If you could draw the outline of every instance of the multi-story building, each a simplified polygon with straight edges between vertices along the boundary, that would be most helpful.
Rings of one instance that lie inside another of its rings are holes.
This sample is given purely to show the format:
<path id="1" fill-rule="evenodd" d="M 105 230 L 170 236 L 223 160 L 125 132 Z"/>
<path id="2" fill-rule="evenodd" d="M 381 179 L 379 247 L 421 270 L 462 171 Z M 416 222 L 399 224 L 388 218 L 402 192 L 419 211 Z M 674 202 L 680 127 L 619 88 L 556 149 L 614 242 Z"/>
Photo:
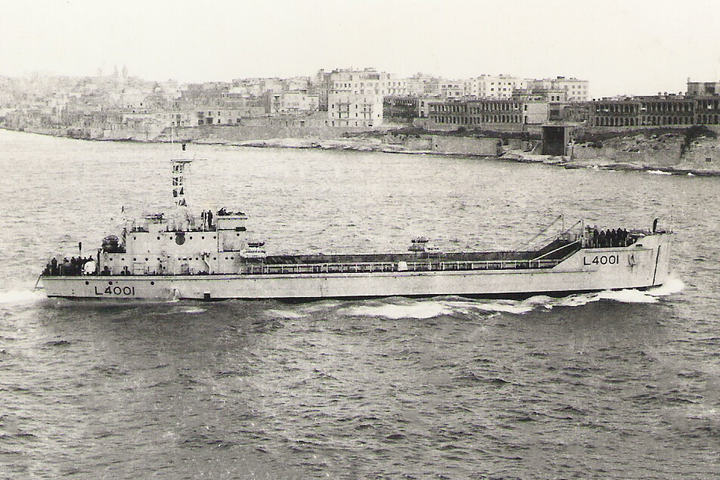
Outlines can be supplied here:
<path id="1" fill-rule="evenodd" d="M 383 96 L 371 93 L 365 94 L 357 94 L 345 92 L 339 93 L 331 93 L 328 98 L 328 121 L 327 125 L 333 127 L 357 127 L 370 128 L 380 126 L 383 122 Z"/>
<path id="2" fill-rule="evenodd" d="M 590 115 L 590 126 L 595 127 L 647 127 L 670 126 L 687 126 L 710 123 L 717 120 L 718 101 L 703 103 L 701 105 L 709 105 L 711 114 L 697 114 L 702 100 L 675 95 L 663 96 L 626 97 L 600 100 L 591 102 Z"/>
<path id="3" fill-rule="evenodd" d="M 314 112 L 318 110 L 319 104 L 319 97 L 316 95 L 311 95 L 306 91 L 288 91 L 286 92 L 269 94 L 269 113 L 274 114 L 282 113 L 285 114 L 301 114 Z"/>
<path id="4" fill-rule="evenodd" d="M 383 121 L 383 98 L 388 92 L 390 82 L 395 81 L 394 90 L 403 88 L 394 77 L 387 73 L 378 71 L 372 68 L 366 68 L 362 70 L 346 69 L 333 70 L 327 78 L 328 92 L 328 125 L 339 127 L 362 127 L 367 128 L 380 126 Z"/>
<path id="5" fill-rule="evenodd" d="M 283 80 L 279 78 L 269 78 L 260 77 L 256 78 L 234 79 L 231 86 L 227 88 L 235 93 L 249 96 L 260 97 L 270 92 L 276 93 L 281 92 L 284 90 Z"/>
<path id="6" fill-rule="evenodd" d="M 699 96 L 716 95 L 720 94 L 720 82 L 716 81 L 706 82 L 692 82 L 688 77 L 687 84 L 687 96 Z"/>
<path id="7" fill-rule="evenodd" d="M 515 99 L 484 99 L 480 100 L 468 100 L 433 102 L 429 104 L 430 108 L 429 119 L 432 126 L 448 126 L 456 128 L 463 127 L 469 129 L 492 129 L 508 131 L 521 131 L 524 123 L 524 109 L 522 101 Z"/>
<path id="8" fill-rule="evenodd" d="M 696 98 L 695 109 L 695 118 L 696 124 L 705 125 L 720 125 L 720 95 L 715 95 Z"/>
<path id="9" fill-rule="evenodd" d="M 384 72 L 379 72 L 373 68 L 366 68 L 362 70 L 348 69 L 338 69 L 334 70 L 330 73 L 329 84 L 329 93 L 349 93 L 357 95 L 378 95 L 383 96 L 387 94 L 388 83 L 393 76 Z"/>
<path id="10" fill-rule="evenodd" d="M 419 118 L 429 118 L 430 110 L 430 103 L 439 101 L 439 97 L 435 95 L 433 96 L 422 96 L 418 97 L 418 114 Z"/>
<path id="11" fill-rule="evenodd" d="M 440 96 L 447 99 L 463 97 L 465 94 L 464 89 L 463 82 L 459 80 L 441 80 L 439 87 L 439 92 Z"/>
<path id="12" fill-rule="evenodd" d="M 495 76 L 489 75 L 483 75 L 468 79 L 463 82 L 464 91 L 464 95 L 479 98 L 510 98 L 515 90 L 524 90 L 528 88 L 528 80 L 523 78 L 515 77 L 507 75 L 499 75 Z"/>
<path id="13" fill-rule="evenodd" d="M 511 99 L 521 102 L 522 106 L 522 123 L 525 125 L 540 125 L 546 123 L 549 119 L 551 108 L 551 104 L 548 99 L 548 96 L 543 93 L 531 93 L 517 90 Z"/>
<path id="14" fill-rule="evenodd" d="M 391 96 L 404 96 L 408 95 L 408 83 L 407 79 L 403 79 L 397 78 L 393 75 L 390 75 L 386 82 L 385 91 L 384 95 Z"/>
<path id="15" fill-rule="evenodd" d="M 568 78 L 561 76 L 554 78 L 532 80 L 528 82 L 528 89 L 533 90 L 538 89 L 552 91 L 563 91 L 567 93 L 566 101 L 571 102 L 586 102 L 589 98 L 589 81 L 585 80 L 579 80 L 575 78 Z"/>
<path id="16" fill-rule="evenodd" d="M 310 81 L 309 77 L 303 76 L 298 76 L 285 79 L 282 82 L 283 87 L 283 91 L 307 91 L 310 86 Z"/>
<path id="17" fill-rule="evenodd" d="M 430 95 L 439 95 L 439 88 L 440 80 L 436 77 L 420 73 L 418 73 L 406 79 L 405 80 L 407 87 L 407 95 L 421 96 Z"/>
<path id="18" fill-rule="evenodd" d="M 214 108 L 216 109 L 202 110 L 196 110 L 195 113 L 196 125 L 231 125 L 240 123 L 242 116 L 242 111 L 237 109 L 232 109 Z"/>
<path id="19" fill-rule="evenodd" d="M 393 120 L 395 121 L 406 122 L 411 121 L 411 119 L 420 117 L 420 97 L 414 95 L 412 96 L 386 96 L 383 100 L 383 121 Z"/>

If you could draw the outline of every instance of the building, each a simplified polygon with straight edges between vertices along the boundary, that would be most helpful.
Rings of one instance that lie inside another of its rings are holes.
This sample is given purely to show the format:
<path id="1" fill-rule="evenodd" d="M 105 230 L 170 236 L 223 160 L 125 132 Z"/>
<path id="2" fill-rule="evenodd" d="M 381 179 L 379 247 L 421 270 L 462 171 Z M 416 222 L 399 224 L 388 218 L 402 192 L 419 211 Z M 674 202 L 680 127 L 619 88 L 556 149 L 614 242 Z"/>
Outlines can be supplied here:
<path id="1" fill-rule="evenodd" d="M 579 80 L 575 78 L 568 78 L 561 76 L 551 79 L 539 79 L 529 81 L 527 89 L 532 90 L 562 91 L 566 92 L 566 97 L 565 101 L 570 102 L 585 102 L 589 100 L 589 81 L 585 80 Z"/>
<path id="2" fill-rule="evenodd" d="M 416 96 L 386 96 L 383 100 L 383 122 L 391 120 L 402 122 L 410 122 L 414 118 L 420 117 L 420 97 Z"/>
<path id="3" fill-rule="evenodd" d="M 429 115 L 430 127 L 443 128 L 450 127 L 456 129 L 463 127 L 467 129 L 491 129 L 501 131 L 522 131 L 524 123 L 524 103 L 518 99 L 465 99 L 455 101 L 433 102 L 429 103 L 430 110 Z"/>
<path id="4" fill-rule="evenodd" d="M 696 98 L 695 109 L 695 123 L 701 125 L 720 125 L 720 95 L 716 95 L 712 96 L 708 96 Z"/>
<path id="5" fill-rule="evenodd" d="M 456 98 L 460 98 L 465 96 L 464 85 L 462 81 L 458 80 L 441 80 L 439 87 L 439 92 L 440 96 L 447 99 Z"/>
<path id="6" fill-rule="evenodd" d="M 387 79 L 386 84 L 384 90 L 384 95 L 400 97 L 405 96 L 409 94 L 408 87 L 408 83 L 407 79 L 402 79 L 396 78 L 393 74 Z"/>
<path id="7" fill-rule="evenodd" d="M 620 98 L 604 99 L 592 102 L 590 110 L 590 127 L 652 127 L 675 126 L 687 126 L 717 122 L 718 114 L 718 100 L 703 99 L 703 100 L 675 95 L 661 96 L 627 97 Z M 698 114 L 699 107 L 704 107 L 703 113 Z"/>
<path id="8" fill-rule="evenodd" d="M 687 86 L 687 96 L 701 96 L 716 95 L 720 94 L 720 82 L 716 81 L 708 82 L 691 82 L 688 77 Z"/>
<path id="9" fill-rule="evenodd" d="M 507 75 L 499 75 L 495 76 L 487 75 L 481 75 L 481 76 L 468 79 L 463 82 L 464 95 L 480 98 L 510 98 L 515 90 L 526 90 L 528 87 L 528 80 L 523 78 L 515 77 Z"/>
<path id="10" fill-rule="evenodd" d="M 371 68 L 366 68 L 362 70 L 350 69 L 342 69 L 332 70 L 325 80 L 328 89 L 328 126 L 343 127 L 357 127 L 370 128 L 380 126 L 383 122 L 383 99 L 391 87 L 395 92 L 406 88 L 391 75 Z"/>
<path id="11" fill-rule="evenodd" d="M 439 91 L 440 79 L 426 74 L 418 73 L 409 78 L 405 79 L 407 95 L 422 96 L 430 96 L 439 95 Z"/>
<path id="12" fill-rule="evenodd" d="M 319 105 L 319 96 L 315 95 L 309 95 L 307 91 L 289 91 L 278 93 L 269 93 L 269 113 L 274 114 L 304 114 L 318 111 Z"/>
<path id="13" fill-rule="evenodd" d="M 358 94 L 344 92 L 340 93 L 331 93 L 328 98 L 328 121 L 327 125 L 333 127 L 354 127 L 371 128 L 379 126 L 383 123 L 383 96 L 371 93 L 367 94 Z"/>

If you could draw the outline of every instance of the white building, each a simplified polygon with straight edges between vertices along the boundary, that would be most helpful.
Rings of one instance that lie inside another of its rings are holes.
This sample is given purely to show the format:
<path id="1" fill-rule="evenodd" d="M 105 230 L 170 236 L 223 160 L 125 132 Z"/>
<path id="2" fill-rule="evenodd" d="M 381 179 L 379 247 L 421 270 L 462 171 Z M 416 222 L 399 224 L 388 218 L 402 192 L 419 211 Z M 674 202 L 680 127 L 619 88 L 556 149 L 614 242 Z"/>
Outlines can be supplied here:
<path id="1" fill-rule="evenodd" d="M 532 80 L 528 86 L 532 90 L 538 89 L 542 90 L 553 91 L 561 90 L 566 92 L 566 102 L 584 102 L 588 101 L 589 95 L 589 81 L 585 80 L 581 80 L 574 78 L 568 78 L 561 76 L 551 79 L 544 79 Z"/>
<path id="2" fill-rule="evenodd" d="M 446 98 L 459 98 L 465 96 L 464 87 L 464 82 L 459 80 L 441 80 L 439 87 L 439 92 L 441 97 Z"/>
<path id="3" fill-rule="evenodd" d="M 407 90 L 407 83 L 396 79 L 393 75 L 370 68 L 366 68 L 362 70 L 348 69 L 335 69 L 328 76 L 328 99 L 327 103 L 328 117 L 328 126 L 343 127 L 362 127 L 366 128 L 380 126 L 383 121 L 383 96 L 389 95 L 389 91 L 398 92 Z"/>
<path id="4" fill-rule="evenodd" d="M 430 75 L 418 73 L 405 80 L 407 91 L 406 95 L 422 96 L 425 95 L 437 95 L 439 92 L 439 79 Z"/>
<path id="5" fill-rule="evenodd" d="M 313 112 L 318 110 L 319 102 L 319 97 L 316 95 L 310 95 L 305 91 L 288 91 L 286 92 L 270 94 L 269 103 L 269 109 L 270 113 L 289 113 L 296 114 Z"/>
<path id="6" fill-rule="evenodd" d="M 339 93 L 331 93 L 328 98 L 328 121 L 327 125 L 333 127 L 356 127 L 369 128 L 376 127 L 382 124 L 383 120 L 383 96 L 374 93 L 362 94 L 358 94 L 346 92 Z"/>
<path id="7" fill-rule="evenodd" d="M 528 79 L 506 75 L 481 75 L 481 76 L 468 79 L 463 84 L 465 95 L 480 98 L 510 98 L 515 90 L 523 90 L 527 89 L 528 83 Z"/>
<path id="8" fill-rule="evenodd" d="M 383 96 L 388 94 L 387 90 L 389 81 L 393 77 L 389 74 L 384 72 L 378 72 L 372 68 L 366 68 L 362 70 L 346 69 L 338 69 L 331 72 L 329 80 L 329 93 L 348 93 L 356 95 L 378 95 Z"/>

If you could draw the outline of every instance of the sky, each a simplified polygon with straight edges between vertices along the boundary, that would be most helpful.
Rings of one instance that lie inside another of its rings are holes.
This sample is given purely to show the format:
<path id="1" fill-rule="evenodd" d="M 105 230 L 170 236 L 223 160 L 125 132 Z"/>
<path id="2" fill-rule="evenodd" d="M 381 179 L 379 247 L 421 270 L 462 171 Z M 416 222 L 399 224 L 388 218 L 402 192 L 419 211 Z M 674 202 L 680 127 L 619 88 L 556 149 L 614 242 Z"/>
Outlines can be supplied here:
<path id="1" fill-rule="evenodd" d="M 619 95 L 653 95 L 659 92 L 684 93 L 688 77 L 695 81 L 720 81 L 720 0 L 288 0 L 114 0 L 0 0 L 0 76 L 20 77 L 38 73 L 73 76 L 95 76 L 101 68 L 104 75 L 126 66 L 130 75 L 149 80 L 177 80 L 181 82 L 230 81 L 235 78 L 310 76 L 322 69 L 373 67 L 403 77 L 421 72 L 456 80 L 490 73 L 532 78 L 563 76 L 589 80 L 591 98 Z"/>

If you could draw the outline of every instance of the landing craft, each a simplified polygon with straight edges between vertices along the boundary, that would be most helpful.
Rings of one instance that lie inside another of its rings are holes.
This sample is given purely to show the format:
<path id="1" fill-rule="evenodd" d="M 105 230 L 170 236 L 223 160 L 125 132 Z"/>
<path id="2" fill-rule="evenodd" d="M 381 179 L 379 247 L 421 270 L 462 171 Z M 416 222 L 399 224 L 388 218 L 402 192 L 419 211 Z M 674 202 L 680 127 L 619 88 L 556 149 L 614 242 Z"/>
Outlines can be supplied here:
<path id="1" fill-rule="evenodd" d="M 574 293 L 635 288 L 642 289 L 662 285 L 669 276 L 670 232 L 658 229 L 656 220 L 652 229 L 596 229 L 579 222 L 539 248 L 530 250 L 443 252 L 430 246 L 427 237 L 413 239 L 407 253 L 267 255 L 264 242 L 248 237 L 245 213 L 224 209 L 192 214 L 187 206 L 184 174 L 192 160 L 171 160 L 173 196 L 176 208 L 173 212 L 152 214 L 127 222 L 121 236 L 107 236 L 93 257 L 55 260 L 48 264 L 40 278 L 48 297 L 111 299 L 286 299 L 299 300 L 401 296 L 414 297 L 448 295 L 483 297 L 527 297 L 535 295 L 565 295 Z"/>

